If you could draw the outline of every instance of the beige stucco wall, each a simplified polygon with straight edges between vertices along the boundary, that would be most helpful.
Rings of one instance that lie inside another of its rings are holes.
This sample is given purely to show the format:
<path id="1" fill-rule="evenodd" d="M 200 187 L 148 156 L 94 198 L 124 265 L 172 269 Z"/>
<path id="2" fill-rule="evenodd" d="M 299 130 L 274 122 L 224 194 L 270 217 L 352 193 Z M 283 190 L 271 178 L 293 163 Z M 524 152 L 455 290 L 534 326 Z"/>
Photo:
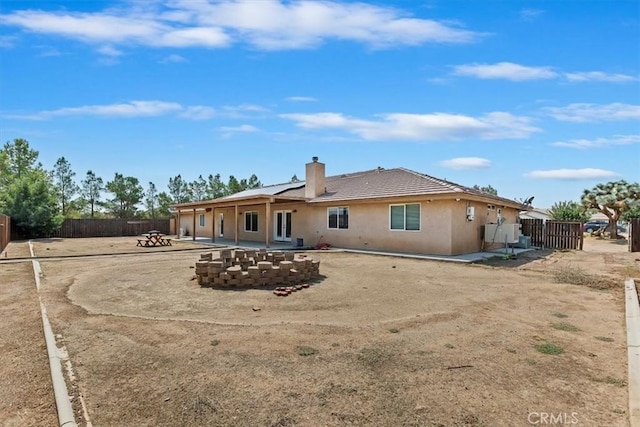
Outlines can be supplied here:
<path id="1" fill-rule="evenodd" d="M 219 220 L 220 214 L 224 214 L 224 238 L 234 238 L 235 216 L 235 212 L 234 208 L 215 208 L 217 209 L 208 212 L 204 211 L 196 211 L 196 237 L 206 237 L 211 238 L 213 233 L 212 221 L 215 219 L 215 233 L 216 238 L 219 237 Z M 180 223 L 179 227 L 188 231 L 189 236 L 193 236 L 193 211 L 184 211 L 180 213 Z M 205 223 L 203 227 L 200 226 L 199 217 L 203 213 L 205 218 Z"/>
<path id="2" fill-rule="evenodd" d="M 390 230 L 390 203 L 386 202 L 362 203 L 342 203 L 329 206 L 313 206 L 308 208 L 308 213 L 305 217 L 305 226 L 302 235 L 306 245 L 315 245 L 319 242 L 324 242 L 336 247 L 405 252 L 439 254 L 449 254 L 451 250 L 451 208 L 447 202 L 434 201 L 429 203 L 425 200 L 420 200 L 421 229 L 417 231 Z M 329 229 L 327 222 L 327 211 L 328 207 L 349 207 L 349 229 Z"/>
<path id="3" fill-rule="evenodd" d="M 473 201 L 462 200 L 459 202 L 452 202 L 452 254 L 460 254 L 476 252 L 501 246 L 502 245 L 497 243 L 493 245 L 486 243 L 483 246 L 484 234 L 484 224 L 497 223 L 497 215 L 499 208 L 506 225 L 515 223 L 519 213 L 519 210 L 512 208 L 508 208 L 498 205 L 491 205 L 492 209 L 489 208 L 489 204 Z M 467 207 L 474 207 L 474 219 L 470 221 L 467 218 Z"/>
<path id="4" fill-rule="evenodd" d="M 202 212 L 196 212 L 196 236 L 211 237 L 213 215 L 215 215 L 215 237 L 219 237 L 219 215 L 224 212 L 224 239 L 234 239 L 236 220 L 238 220 L 239 240 L 246 241 L 266 242 L 265 227 L 269 227 L 270 241 L 274 241 L 274 224 L 275 212 L 279 210 L 292 210 L 292 232 L 291 241 L 295 244 L 298 238 L 302 238 L 305 246 L 314 246 L 321 242 L 328 243 L 334 247 L 445 255 L 454 255 L 479 251 L 483 249 L 484 228 L 485 223 L 496 223 L 497 209 L 501 209 L 507 223 L 515 223 L 518 213 L 516 209 L 497 206 L 493 209 L 489 209 L 486 203 L 463 200 L 457 201 L 449 199 L 440 200 L 423 198 L 418 200 L 406 200 L 405 203 L 420 203 L 421 229 L 416 231 L 390 230 L 390 204 L 398 204 L 385 201 L 359 202 L 328 204 L 308 204 L 301 202 L 275 203 L 271 205 L 271 216 L 268 226 L 266 222 L 266 207 L 264 203 L 239 207 L 238 211 L 242 215 L 236 215 L 234 208 L 217 208 L 213 211 L 205 212 L 205 227 L 199 227 L 198 215 Z M 349 207 L 349 229 L 328 229 L 328 207 Z M 258 232 L 248 232 L 244 230 L 244 213 L 249 211 L 258 211 Z M 188 229 L 191 236 L 192 224 L 192 213 L 183 211 L 180 222 L 182 227 Z M 467 221 L 467 206 L 475 207 L 475 216 L 473 220 Z"/>

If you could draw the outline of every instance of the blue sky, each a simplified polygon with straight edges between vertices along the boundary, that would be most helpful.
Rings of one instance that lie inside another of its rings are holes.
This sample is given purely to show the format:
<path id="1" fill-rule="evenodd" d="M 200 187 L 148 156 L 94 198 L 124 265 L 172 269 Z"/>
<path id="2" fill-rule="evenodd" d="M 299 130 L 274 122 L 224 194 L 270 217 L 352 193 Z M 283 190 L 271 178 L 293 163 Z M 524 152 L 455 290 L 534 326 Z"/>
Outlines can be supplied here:
<path id="1" fill-rule="evenodd" d="M 545 208 L 560 200 L 578 200 L 583 190 L 601 182 L 620 179 L 640 181 L 640 3 L 634 0 L 602 1 L 379 1 L 374 2 L 238 0 L 21 1 L 4 0 L 0 5 L 0 142 L 24 137 L 40 154 L 39 160 L 49 169 L 61 155 L 69 160 L 79 182 L 90 168 L 107 182 L 116 172 L 137 177 L 144 186 L 151 180 L 163 191 L 170 177 L 180 174 L 189 181 L 213 173 L 247 179 L 254 172 L 265 185 L 287 181 L 294 175 L 304 178 L 304 164 L 317 155 L 331 175 L 383 167 L 404 167 L 465 185 L 493 185 L 504 198 L 519 199 L 535 196 L 534 205 Z"/>

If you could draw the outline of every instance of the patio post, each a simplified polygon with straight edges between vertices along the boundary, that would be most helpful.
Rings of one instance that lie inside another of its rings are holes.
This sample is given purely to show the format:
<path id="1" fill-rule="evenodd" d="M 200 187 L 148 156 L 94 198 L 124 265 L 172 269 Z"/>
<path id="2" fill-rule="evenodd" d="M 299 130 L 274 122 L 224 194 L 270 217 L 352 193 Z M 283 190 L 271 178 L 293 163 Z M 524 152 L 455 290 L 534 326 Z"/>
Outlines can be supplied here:
<path id="1" fill-rule="evenodd" d="M 193 225 L 192 240 L 195 241 L 196 239 L 196 208 L 193 208 Z"/>
<path id="2" fill-rule="evenodd" d="M 181 238 L 180 227 L 181 226 L 180 219 L 180 208 L 176 209 L 176 216 L 177 216 L 176 220 L 175 231 L 177 236 L 177 240 Z"/>
<path id="3" fill-rule="evenodd" d="M 238 219 L 239 215 L 239 207 L 237 203 L 235 206 L 235 245 L 239 245 L 239 226 L 240 220 Z"/>
<path id="4" fill-rule="evenodd" d="M 211 208 L 212 216 L 212 224 L 211 228 L 212 232 L 212 243 L 215 243 L 215 208 L 213 207 Z"/>
<path id="5" fill-rule="evenodd" d="M 271 201 L 267 199 L 266 206 L 266 215 L 265 219 L 266 223 L 265 226 L 266 248 L 270 248 L 270 236 L 271 214 Z"/>

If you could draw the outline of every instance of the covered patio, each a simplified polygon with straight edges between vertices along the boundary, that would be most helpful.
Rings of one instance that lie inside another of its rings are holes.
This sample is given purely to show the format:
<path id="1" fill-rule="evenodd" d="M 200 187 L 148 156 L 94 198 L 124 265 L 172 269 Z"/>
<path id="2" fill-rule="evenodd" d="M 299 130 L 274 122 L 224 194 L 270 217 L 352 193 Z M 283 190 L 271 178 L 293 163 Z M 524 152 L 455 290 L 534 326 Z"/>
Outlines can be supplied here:
<path id="1" fill-rule="evenodd" d="M 177 220 L 176 233 L 181 240 L 186 237 L 198 242 L 203 238 L 213 244 L 231 245 L 249 247 L 272 247 L 285 246 L 289 248 L 300 243 L 292 236 L 292 226 L 294 215 L 299 207 L 304 204 L 306 198 L 277 195 L 283 191 L 304 186 L 300 183 L 285 184 L 244 191 L 239 196 L 233 195 L 207 201 L 184 203 L 176 206 L 176 214 Z"/>

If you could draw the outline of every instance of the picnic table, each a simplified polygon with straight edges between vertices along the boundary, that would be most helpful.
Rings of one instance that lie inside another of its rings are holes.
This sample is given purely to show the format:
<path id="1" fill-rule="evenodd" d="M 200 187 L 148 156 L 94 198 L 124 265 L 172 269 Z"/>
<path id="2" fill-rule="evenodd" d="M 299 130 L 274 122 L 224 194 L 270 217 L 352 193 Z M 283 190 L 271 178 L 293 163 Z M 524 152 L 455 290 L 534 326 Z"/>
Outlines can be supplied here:
<path id="1" fill-rule="evenodd" d="M 166 237 L 165 235 L 156 230 L 152 230 L 147 233 L 142 235 L 141 238 L 137 239 L 137 246 L 145 247 L 158 246 L 172 246 L 171 239 Z"/>

